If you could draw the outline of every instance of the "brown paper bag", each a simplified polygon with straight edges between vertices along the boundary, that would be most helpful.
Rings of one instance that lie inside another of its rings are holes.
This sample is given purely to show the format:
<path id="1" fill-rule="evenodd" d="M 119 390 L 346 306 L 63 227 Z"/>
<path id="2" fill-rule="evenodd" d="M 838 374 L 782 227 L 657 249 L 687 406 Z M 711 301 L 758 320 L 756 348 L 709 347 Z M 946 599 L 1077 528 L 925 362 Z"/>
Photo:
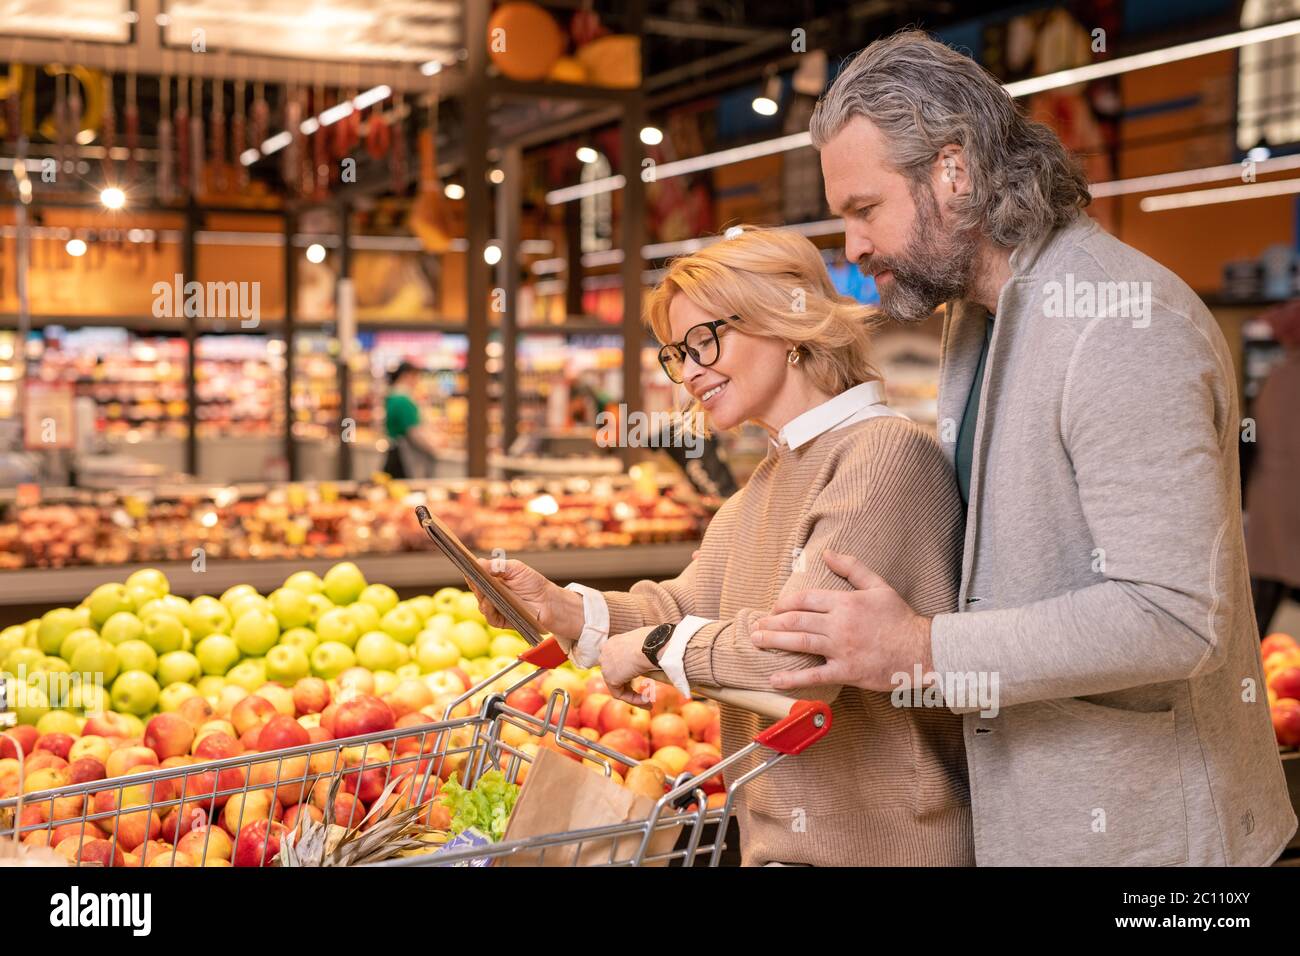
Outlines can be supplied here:
<path id="1" fill-rule="evenodd" d="M 655 804 L 649 799 L 626 789 L 611 779 L 550 749 L 541 749 L 535 757 L 510 818 L 504 841 L 551 835 L 577 830 L 648 819 Z M 601 838 L 583 843 L 580 849 L 576 843 L 552 846 L 536 851 L 524 851 L 501 859 L 497 865 L 522 866 L 588 866 L 629 861 L 637 851 L 643 835 Z M 653 856 L 669 852 L 673 848 L 682 826 L 659 826 L 651 836 L 646 855 Z"/>

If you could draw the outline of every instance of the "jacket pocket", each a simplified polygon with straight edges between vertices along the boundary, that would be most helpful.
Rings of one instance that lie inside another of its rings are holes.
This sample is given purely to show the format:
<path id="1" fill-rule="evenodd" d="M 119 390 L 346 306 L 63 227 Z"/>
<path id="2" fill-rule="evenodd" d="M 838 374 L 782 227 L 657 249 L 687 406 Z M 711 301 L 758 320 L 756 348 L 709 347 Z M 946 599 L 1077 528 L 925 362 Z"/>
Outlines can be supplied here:
<path id="1" fill-rule="evenodd" d="M 1017 706 L 1004 711 L 991 735 L 976 734 L 972 745 L 977 752 L 991 744 L 993 761 L 978 760 L 983 773 L 977 789 L 999 805 L 991 808 L 991 819 L 977 807 L 979 844 L 987 846 L 989 861 L 1008 864 L 1092 866 L 1160 866 L 1181 864 L 1188 859 L 1187 823 L 1173 711 L 1139 712 L 1098 705 L 1079 699 L 1064 699 Z"/>

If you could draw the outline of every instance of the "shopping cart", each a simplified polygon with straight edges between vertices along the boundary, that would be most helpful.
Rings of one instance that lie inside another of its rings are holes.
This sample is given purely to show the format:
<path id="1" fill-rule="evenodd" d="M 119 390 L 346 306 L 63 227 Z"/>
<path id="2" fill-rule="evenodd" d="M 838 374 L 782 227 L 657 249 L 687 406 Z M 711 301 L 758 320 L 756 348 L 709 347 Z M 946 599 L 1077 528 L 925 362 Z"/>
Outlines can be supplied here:
<path id="1" fill-rule="evenodd" d="M 346 827 L 365 825 L 364 803 L 371 803 L 392 783 L 391 799 L 419 808 L 419 820 L 435 822 L 439 809 L 435 798 L 439 785 L 454 773 L 463 787 L 472 788 L 486 771 L 497 769 L 511 782 L 524 778 L 532 760 L 528 742 L 541 742 L 589 763 L 609 777 L 619 764 L 630 767 L 639 761 L 590 739 L 566 725 L 571 699 L 564 689 L 555 689 L 540 715 L 528 714 L 505 703 L 509 695 L 565 661 L 564 651 L 549 637 L 448 703 L 441 720 L 348 738 L 86 782 L 0 800 L 0 837 L 58 847 L 77 864 L 123 865 L 129 852 L 140 866 L 182 865 L 222 852 L 213 844 L 218 823 L 235 845 L 247 822 L 276 817 L 279 808 L 320 801 L 338 775 L 344 779 L 340 791 L 353 797 L 335 803 L 335 822 Z M 829 732 L 830 710 L 823 703 L 727 689 L 705 691 L 708 696 L 776 720 L 748 745 L 708 769 L 710 780 L 720 775 L 726 786 L 711 801 L 700 780 L 679 775 L 646 820 L 401 858 L 374 865 L 456 865 L 512 858 L 549 865 L 562 858 L 590 860 L 590 847 L 610 848 L 605 865 L 718 865 L 725 845 L 725 829 L 742 786 L 789 754 L 796 754 Z M 658 834 L 671 828 L 681 834 L 672 850 L 656 851 Z M 762 760 L 732 780 L 727 772 L 760 751 Z M 266 865 L 269 844 L 260 836 L 252 863 Z M 170 852 L 159 852 L 149 839 L 171 844 Z"/>

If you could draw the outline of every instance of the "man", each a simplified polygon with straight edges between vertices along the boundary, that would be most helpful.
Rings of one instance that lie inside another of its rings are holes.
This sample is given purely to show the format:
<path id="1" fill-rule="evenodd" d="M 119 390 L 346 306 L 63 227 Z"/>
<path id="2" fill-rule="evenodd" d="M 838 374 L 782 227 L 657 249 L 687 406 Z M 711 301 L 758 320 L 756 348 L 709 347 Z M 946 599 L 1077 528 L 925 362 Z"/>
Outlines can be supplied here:
<path id="1" fill-rule="evenodd" d="M 878 279 L 884 312 L 899 322 L 920 322 L 946 301 L 938 431 L 969 506 L 958 612 L 923 619 L 870 569 L 834 554 L 821 557 L 857 591 L 806 591 L 783 600 L 756 626 L 755 645 L 821 655 L 825 664 L 772 678 L 777 690 L 840 683 L 886 692 L 925 676 L 899 703 L 934 702 L 964 714 L 977 860 L 981 865 L 1263 865 L 1277 858 L 1296 828 L 1271 729 L 1251 605 L 1240 517 L 1237 445 L 1240 421 L 1231 360 L 1221 333 L 1203 303 L 1171 272 L 1103 232 L 1080 210 L 1089 200 L 1085 182 L 1052 132 L 1021 117 L 999 83 L 973 61 L 915 31 L 876 42 L 845 67 L 819 104 L 811 125 L 831 207 L 845 218 L 847 256 Z M 971 699 L 974 685 L 997 691 L 992 706 Z"/>

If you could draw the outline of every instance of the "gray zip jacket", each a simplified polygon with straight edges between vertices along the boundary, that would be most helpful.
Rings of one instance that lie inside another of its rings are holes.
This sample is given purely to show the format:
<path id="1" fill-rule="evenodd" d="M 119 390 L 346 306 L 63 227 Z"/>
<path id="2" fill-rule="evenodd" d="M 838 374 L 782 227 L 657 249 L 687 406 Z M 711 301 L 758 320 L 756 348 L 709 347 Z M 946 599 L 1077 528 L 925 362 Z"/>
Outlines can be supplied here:
<path id="1" fill-rule="evenodd" d="M 1237 444 L 1241 426 L 1233 369 L 1225 340 L 1207 308 L 1180 279 L 1082 216 L 1044 239 L 1020 245 L 1011 256 L 1012 277 L 1001 291 L 980 399 L 958 612 L 933 619 L 934 670 L 947 682 L 946 702 L 963 715 L 972 797 L 976 859 L 980 865 L 1263 865 L 1275 860 L 1297 828 L 1272 731 L 1250 595 L 1241 519 Z M 939 434 L 950 460 L 982 345 L 987 313 L 976 304 L 950 303 L 944 333 L 939 408 Z M 960 689 L 979 679 L 997 683 L 997 716 Z"/>

